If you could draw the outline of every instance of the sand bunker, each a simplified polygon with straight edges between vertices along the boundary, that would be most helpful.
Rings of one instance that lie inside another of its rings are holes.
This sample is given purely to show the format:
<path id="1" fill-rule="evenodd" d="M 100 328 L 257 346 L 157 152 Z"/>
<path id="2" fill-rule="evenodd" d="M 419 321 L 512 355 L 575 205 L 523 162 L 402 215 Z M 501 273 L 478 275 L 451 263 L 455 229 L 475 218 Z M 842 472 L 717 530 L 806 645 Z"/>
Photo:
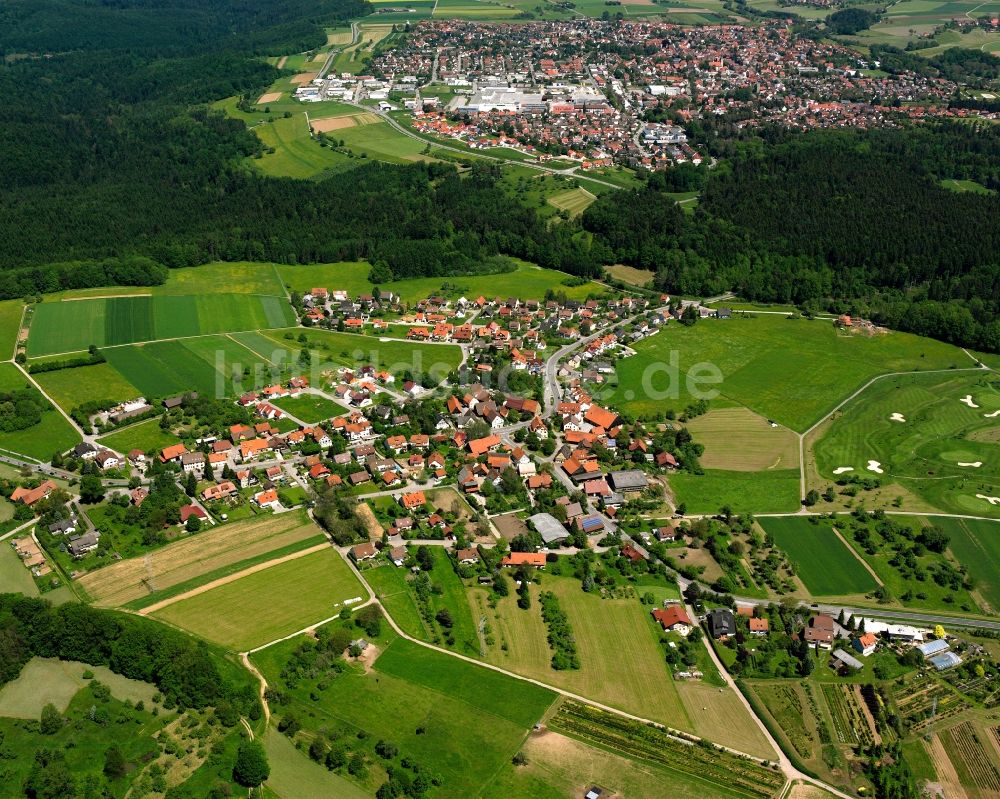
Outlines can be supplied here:
<path id="1" fill-rule="evenodd" d="M 841 466 L 833 470 L 833 475 L 839 475 L 844 473 L 853 471 L 855 469 L 849 466 Z"/>
<path id="2" fill-rule="evenodd" d="M 971 394 L 969 394 L 959 400 L 971 408 L 979 408 L 980 406 L 974 402 Z"/>
<path id="3" fill-rule="evenodd" d="M 991 505 L 1000 505 L 1000 497 L 994 497 L 981 494 L 975 494 L 976 498 L 981 499 L 987 501 Z"/>
<path id="4" fill-rule="evenodd" d="M 890 415 L 890 421 L 901 422 L 906 422 L 906 420 L 902 413 L 895 412 Z"/>
<path id="5" fill-rule="evenodd" d="M 991 413 L 985 413 L 982 415 L 986 418 L 995 418 L 999 416 L 1000 416 L 1000 409 L 997 410 Z"/>
<path id="6" fill-rule="evenodd" d="M 881 463 L 875 460 L 869 460 L 868 462 L 867 469 L 872 472 L 879 474 L 885 473 L 881 466 Z"/>
<path id="7" fill-rule="evenodd" d="M 977 461 L 975 462 L 958 462 L 957 465 L 961 467 L 967 467 L 978 468 L 982 466 L 982 461 Z"/>
<path id="8" fill-rule="evenodd" d="M 276 102 L 282 98 L 282 92 L 270 92 L 262 95 L 258 98 L 257 104 L 260 105 Z"/>

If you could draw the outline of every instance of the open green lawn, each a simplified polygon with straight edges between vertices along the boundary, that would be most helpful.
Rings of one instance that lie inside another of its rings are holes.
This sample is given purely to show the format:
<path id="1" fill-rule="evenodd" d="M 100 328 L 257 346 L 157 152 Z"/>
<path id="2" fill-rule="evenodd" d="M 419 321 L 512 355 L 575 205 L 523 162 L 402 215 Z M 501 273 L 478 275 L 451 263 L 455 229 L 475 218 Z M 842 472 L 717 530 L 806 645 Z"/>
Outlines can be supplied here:
<path id="1" fill-rule="evenodd" d="M 45 402 L 46 408 L 43 412 L 39 423 L 25 429 L 6 432 L 0 432 L 0 449 L 24 455 L 34 459 L 48 461 L 56 451 L 64 452 L 79 442 L 80 438 L 75 429 L 53 406 Z M 0 363 L 0 391 L 20 389 L 29 386 L 34 389 L 23 373 L 13 363 Z"/>
<path id="2" fill-rule="evenodd" d="M 789 429 L 769 425 L 766 419 L 744 407 L 720 408 L 721 402 L 716 402 L 708 412 L 689 421 L 687 426 L 697 442 L 706 448 L 699 460 L 704 468 L 749 472 L 782 470 L 796 468 L 799 460 L 798 439 Z"/>
<path id="3" fill-rule="evenodd" d="M 854 553 L 834 532 L 829 522 L 812 523 L 809 518 L 797 517 L 758 518 L 758 522 L 768 534 L 774 538 L 778 547 L 786 552 L 790 562 L 795 565 L 796 572 L 808 591 L 815 596 L 840 596 L 866 593 L 876 588 L 876 582 Z"/>
<path id="4" fill-rule="evenodd" d="M 74 408 L 89 400 L 108 400 L 114 402 L 120 402 L 140 397 L 142 393 L 111 366 L 105 363 L 96 365 L 38 373 L 33 377 L 54 401 L 67 412 L 71 412 Z"/>
<path id="5" fill-rule="evenodd" d="M 607 290 L 595 283 L 586 283 L 580 286 L 567 286 L 570 275 L 554 270 L 545 269 L 520 261 L 518 268 L 511 272 L 483 275 L 416 278 L 395 281 L 381 286 L 381 290 L 395 292 L 405 302 L 411 304 L 435 294 L 457 299 L 462 295 L 472 300 L 480 295 L 488 297 L 517 297 L 523 299 L 542 299 L 548 290 L 563 292 L 571 299 L 585 299 L 590 295 L 603 295 Z M 292 290 L 302 293 L 316 287 L 347 291 L 352 297 L 362 293 L 369 293 L 373 287 L 367 278 L 370 267 L 366 262 L 343 262 L 339 263 L 293 266 L 277 266 L 283 282 Z"/>
<path id="6" fill-rule="evenodd" d="M 20 593 L 30 597 L 39 595 L 39 590 L 30 572 L 17 555 L 9 541 L 0 543 L 0 590 L 9 593 Z"/>
<path id="7" fill-rule="evenodd" d="M 364 592 L 357 579 L 336 551 L 329 549 L 276 565 L 168 606 L 155 613 L 156 617 L 235 650 L 246 650 L 266 643 L 337 614 L 344 601 L 361 596 Z"/>
<path id="8" fill-rule="evenodd" d="M 348 734 L 354 740 L 362 729 L 373 740 L 390 740 L 407 756 L 441 779 L 441 785 L 433 791 L 436 797 L 460 799 L 475 796 L 518 751 L 531 725 L 540 720 L 557 696 L 551 692 L 391 636 L 370 672 L 354 666 L 319 689 L 315 680 L 302 680 L 290 688 L 280 677 L 284 663 L 299 641 L 288 641 L 254 655 L 254 660 L 270 683 L 289 696 L 289 704 L 275 710 L 276 714 L 294 713 L 308 730 L 334 729 Z"/>
<path id="9" fill-rule="evenodd" d="M 547 202 L 561 211 L 566 211 L 572 219 L 581 214 L 596 200 L 596 196 L 584 188 L 575 188 L 549 196 Z"/>
<path id="10" fill-rule="evenodd" d="M 669 480 L 677 504 L 684 503 L 688 514 L 714 514 L 727 504 L 738 513 L 753 512 L 790 512 L 796 510 L 800 504 L 799 487 L 799 471 L 790 469 L 754 472 L 707 469 L 700 475 L 679 471 L 670 475 Z"/>
<path id="11" fill-rule="evenodd" d="M 286 326 L 294 321 L 293 311 L 283 296 L 216 293 L 191 296 L 139 296 L 99 298 L 43 303 L 36 308 L 28 344 L 30 356 L 86 350 L 90 345 L 109 346 L 214 333 Z"/>
<path id="12" fill-rule="evenodd" d="M 105 667 L 98 667 L 74 661 L 35 657 L 24 666 L 16 679 L 4 685 L 0 692 L 0 717 L 35 719 L 39 717 L 45 704 L 51 703 L 62 713 L 79 690 L 89 683 L 82 676 L 85 670 L 91 671 L 96 678 L 110 687 L 114 697 L 123 700 L 151 702 L 156 689 L 151 684 L 129 679 L 114 673 Z"/>
<path id="13" fill-rule="evenodd" d="M 297 397 L 288 397 L 277 400 L 273 404 L 300 420 L 307 423 L 317 423 L 348 412 L 346 408 L 324 397 L 311 394 L 303 394 Z"/>
<path id="14" fill-rule="evenodd" d="M 364 577 L 387 612 L 406 634 L 421 640 L 428 640 L 431 635 L 421 616 L 413 592 L 407 585 L 407 570 L 393 565 L 383 565 L 378 567 L 365 570 Z"/>
<path id="15" fill-rule="evenodd" d="M 159 419 L 154 418 L 131 426 L 98 439 L 98 443 L 115 451 L 126 454 L 133 449 L 139 449 L 144 452 L 157 451 L 173 444 L 178 443 L 179 439 L 171 433 L 162 430 L 159 425 Z"/>
<path id="16" fill-rule="evenodd" d="M 299 751 L 289 739 L 272 728 L 265 733 L 263 742 L 271 769 L 266 787 L 281 799 L 328 799 L 333 796 L 339 799 L 370 799 L 370 794 L 354 783 L 310 759 L 305 752 Z"/>
<path id="17" fill-rule="evenodd" d="M 352 168 L 361 163 L 329 147 L 324 147 L 311 135 L 306 112 L 302 111 L 290 117 L 272 116 L 269 123 L 256 125 L 252 130 L 270 150 L 260 157 L 252 161 L 261 171 L 270 176 L 303 179 L 316 178 L 332 172 Z M 315 109 L 309 111 L 315 117 Z"/>
<path id="18" fill-rule="evenodd" d="M 941 186 L 950 190 L 958 192 L 969 192 L 987 195 L 996 194 L 996 192 L 972 180 L 943 179 L 939 182 Z"/>
<path id="19" fill-rule="evenodd" d="M 0 353 L 4 353 L 4 358 L 13 356 L 25 304 L 20 300 L 8 300 L 0 302 Z"/>
<path id="20" fill-rule="evenodd" d="M 981 596 L 994 612 L 1000 611 L 1000 522 L 940 517 L 932 517 L 929 521 L 945 530 L 950 535 L 950 551 L 958 562 L 966 567 L 976 582 L 975 593 Z"/>
<path id="21" fill-rule="evenodd" d="M 495 611 L 488 609 L 484 601 L 476 603 L 476 597 L 486 597 L 482 589 L 470 589 L 474 613 L 486 613 L 494 641 L 487 649 L 486 659 L 499 666 L 666 724 L 675 728 L 693 731 L 693 721 L 688 716 L 669 674 L 653 626 L 647 622 L 643 606 L 635 600 L 605 600 L 582 591 L 578 579 L 543 575 L 541 588 L 531 586 L 532 605 L 527 611 L 518 608 L 515 595 L 500 599 Z M 540 589 L 557 593 L 563 610 L 567 614 L 578 647 L 581 666 L 579 670 L 556 671 L 551 668 L 552 653 L 547 643 L 546 627 L 541 617 L 538 597 Z M 642 687 L 654 684 L 658 687 L 654 693 Z"/>
<path id="22" fill-rule="evenodd" d="M 702 320 L 689 328 L 674 324 L 634 346 L 638 354 L 619 363 L 617 392 L 610 402 L 638 414 L 654 414 L 672 408 L 679 412 L 699 393 L 716 391 L 722 396 L 800 432 L 805 430 L 871 377 L 893 371 L 940 369 L 970 366 L 972 361 L 959 349 L 933 340 L 896 332 L 874 337 L 840 334 L 831 322 L 763 316 L 749 319 Z"/>
<path id="23" fill-rule="evenodd" d="M 1000 378 L 989 372 L 949 373 L 892 377 L 878 381 L 839 411 L 814 446 L 817 467 L 822 477 L 835 480 L 837 469 L 851 469 L 840 474 L 874 476 L 884 472 L 886 481 L 893 480 L 945 512 L 1000 517 L 1000 503 L 992 504 L 988 498 L 1000 496 Z M 961 400 L 969 398 L 977 407 L 973 408 Z"/>

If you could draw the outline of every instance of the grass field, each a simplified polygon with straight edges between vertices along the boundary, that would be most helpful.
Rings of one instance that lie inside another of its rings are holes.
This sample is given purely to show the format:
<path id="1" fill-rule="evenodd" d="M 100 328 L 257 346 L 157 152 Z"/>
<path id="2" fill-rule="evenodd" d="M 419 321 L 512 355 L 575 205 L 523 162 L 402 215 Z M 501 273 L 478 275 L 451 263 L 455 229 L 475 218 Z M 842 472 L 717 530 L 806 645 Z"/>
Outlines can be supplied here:
<path id="1" fill-rule="evenodd" d="M 324 147 L 312 137 L 306 112 L 300 112 L 290 117 L 273 117 L 269 123 L 254 126 L 253 131 L 270 150 L 252 161 L 262 172 L 270 176 L 303 179 L 317 178 L 330 173 L 352 168 L 360 163 L 332 148 Z"/>
<path id="2" fill-rule="evenodd" d="M 298 642 L 282 643 L 254 655 L 254 660 L 270 683 L 279 686 L 291 699 L 284 712 L 295 712 L 310 729 L 337 729 L 354 737 L 361 730 L 373 739 L 391 740 L 405 754 L 442 779 L 435 796 L 458 799 L 479 795 L 479 791 L 498 771 L 508 766 L 532 724 L 540 720 L 556 697 L 552 692 L 415 645 L 400 638 L 391 638 L 369 672 L 355 666 L 319 689 L 313 681 L 302 681 L 293 687 L 286 687 L 280 675 L 285 661 Z"/>
<path id="3" fill-rule="evenodd" d="M 170 605 L 154 613 L 154 617 L 190 631 L 201 637 L 238 651 L 256 647 L 335 615 L 346 600 L 361 596 L 364 592 L 357 579 L 337 552 L 331 548 L 271 567 Z"/>
<path id="4" fill-rule="evenodd" d="M 341 129 L 331 135 L 344 142 L 344 146 L 353 154 L 391 163 L 410 163 L 418 161 L 434 160 L 430 155 L 424 153 L 431 145 L 411 138 L 382 121 L 371 124 Z"/>
<path id="5" fill-rule="evenodd" d="M 105 667 L 97 667 L 74 661 L 62 661 L 57 659 L 34 657 L 23 667 L 18 677 L 0 688 L 0 716 L 13 718 L 38 719 L 44 706 L 50 703 L 63 713 L 77 692 L 88 683 L 82 676 L 85 669 L 93 672 L 95 678 L 108 685 L 116 698 L 135 702 L 140 700 L 150 703 L 156 690 L 151 684 L 129 679 L 114 673 Z"/>
<path id="6" fill-rule="evenodd" d="M 84 401 L 97 399 L 120 402 L 141 397 L 141 392 L 112 367 L 106 363 L 96 365 L 39 373 L 33 377 L 57 404 L 69 413 Z"/>
<path id="7" fill-rule="evenodd" d="M 11 546 L 9 542 L 4 542 L 0 547 L 0 586 L 4 592 L 19 593 L 29 596 L 37 596 L 39 591 L 30 572 L 24 565 Z"/>
<path id="8" fill-rule="evenodd" d="M 532 677 L 674 727 L 694 732 L 694 721 L 688 715 L 667 670 L 653 626 L 645 617 L 643 606 L 633 599 L 605 600 L 582 591 L 578 580 L 545 575 L 540 589 L 556 593 L 570 621 L 580 655 L 581 669 L 574 671 L 556 671 L 551 668 L 551 651 L 546 640 L 547 634 L 538 603 L 539 587 L 532 586 L 532 607 L 527 611 L 518 609 L 514 595 L 499 600 L 496 612 L 474 603 L 473 616 L 485 612 L 497 643 L 487 649 L 487 660 L 517 673 Z M 469 595 L 474 599 L 485 594 L 475 588 Z M 658 685 L 656 692 L 647 691 L 643 686 Z"/>
<path id="9" fill-rule="evenodd" d="M 596 196 L 584 188 L 578 187 L 550 196 L 547 202 L 559 210 L 567 212 L 572 219 L 581 214 L 596 200 Z"/>
<path id="10" fill-rule="evenodd" d="M 347 409 L 324 397 L 312 394 L 303 394 L 297 397 L 288 397 L 277 400 L 273 404 L 300 420 L 307 423 L 316 423 L 345 413 Z"/>
<path id="11" fill-rule="evenodd" d="M 797 437 L 786 428 L 772 428 L 765 418 L 744 407 L 729 408 L 713 408 L 703 415 L 688 421 L 687 426 L 697 442 L 706 448 L 700 460 L 704 468 L 749 472 L 797 468 L 799 459 Z"/>
<path id="12" fill-rule="evenodd" d="M 25 304 L 20 300 L 8 300 L 0 302 L 0 353 L 4 353 L 3 357 L 13 356 Z"/>
<path id="13" fill-rule="evenodd" d="M 191 296 L 142 296 L 99 298 L 43 303 L 36 308 L 27 348 L 30 356 L 86 350 L 91 345 L 108 346 L 224 332 L 286 326 L 295 321 L 292 309 L 283 297 L 261 295 L 216 293 Z"/>
<path id="14" fill-rule="evenodd" d="M 803 431 L 871 377 L 893 371 L 940 369 L 971 365 L 970 359 L 959 349 L 932 340 L 897 332 L 875 337 L 840 335 L 830 322 L 787 319 L 771 316 L 748 319 L 703 320 L 690 327 L 674 325 L 635 345 L 638 354 L 619 363 L 617 396 L 611 401 L 634 413 L 659 413 L 671 406 L 680 413 L 698 391 L 718 391 L 720 395 L 796 430 Z M 705 364 L 716 366 L 722 381 L 690 385 L 694 367 Z"/>
<path id="15" fill-rule="evenodd" d="M 43 411 L 40 422 L 26 429 L 6 432 L 0 432 L 0 450 L 22 454 L 37 460 L 49 460 L 55 452 L 64 452 L 79 442 L 80 438 L 73 426 L 51 405 L 45 403 L 47 409 Z M 0 368 L 0 390 L 10 390 L 19 389 L 29 385 L 29 381 L 13 363 L 1 363 Z"/>
<path id="16" fill-rule="evenodd" d="M 511 272 L 485 275 L 416 278 L 396 281 L 382 285 L 380 289 L 398 294 L 404 302 L 411 304 L 435 294 L 446 296 L 454 300 L 463 295 L 471 299 L 481 295 L 491 298 L 517 297 L 523 299 L 542 299 L 548 290 L 563 292 L 571 299 L 585 299 L 590 295 L 603 295 L 607 290 L 595 283 L 587 283 L 581 286 L 567 286 L 568 275 L 559 271 L 540 268 L 521 261 L 518 268 Z M 315 287 L 346 291 L 352 296 L 371 291 L 372 285 L 367 278 L 371 266 L 365 262 L 342 262 L 330 264 L 277 266 L 283 282 L 291 291 L 306 292 Z"/>
<path id="17" fill-rule="evenodd" d="M 836 414 L 813 447 L 818 471 L 826 479 L 836 478 L 835 469 L 850 468 L 849 474 L 872 476 L 878 470 L 943 511 L 1000 517 L 1000 504 L 994 505 L 986 498 L 1000 496 L 1000 459 L 996 458 L 1000 419 L 1000 380 L 991 374 L 966 372 L 953 374 L 911 375 L 888 378 L 876 382 Z M 969 397 L 976 408 L 960 401 Z"/>
<path id="18" fill-rule="evenodd" d="M 669 483 L 675 495 L 676 503 L 685 503 L 687 512 L 691 514 L 715 514 L 723 505 L 730 505 L 737 513 L 754 512 L 788 512 L 796 510 L 800 505 L 799 486 L 799 471 L 791 469 L 755 472 L 717 470 L 709 469 L 700 475 L 679 471 L 669 476 Z"/>
<path id="19" fill-rule="evenodd" d="M 874 590 L 877 586 L 875 580 L 849 547 L 836 535 L 828 522 L 812 524 L 808 518 L 790 517 L 758 518 L 758 523 L 775 539 L 776 545 L 787 554 L 789 561 L 795 565 L 796 573 L 813 596 L 838 596 L 861 594 Z"/>
<path id="20" fill-rule="evenodd" d="M 151 552 L 145 557 L 121 561 L 85 575 L 76 583 L 97 605 L 105 607 L 121 606 L 136 600 L 147 600 L 149 604 L 171 594 L 171 588 L 178 587 L 188 590 L 225 574 L 240 570 L 249 560 L 295 545 L 308 546 L 322 540 L 321 531 L 302 513 L 287 513 L 244 522 L 235 522 L 182 539 Z"/>
<path id="21" fill-rule="evenodd" d="M 305 753 L 298 750 L 287 737 L 270 728 L 265 735 L 263 742 L 271 770 L 266 786 L 281 799 L 328 799 L 333 796 L 339 799 L 370 799 L 370 793 L 353 783 L 310 759 Z"/>
<path id="22" fill-rule="evenodd" d="M 133 449 L 139 449 L 144 452 L 157 451 L 178 442 L 177 437 L 170 433 L 162 430 L 159 425 L 159 419 L 151 419 L 131 426 L 98 439 L 98 443 L 115 451 L 126 454 Z"/>
<path id="23" fill-rule="evenodd" d="M 655 276 L 655 271 L 639 269 L 622 264 L 616 264 L 606 268 L 611 277 L 624 283 L 635 286 L 644 287 L 651 283 Z"/>
<path id="24" fill-rule="evenodd" d="M 994 612 L 1000 611 L 1000 523 L 996 522 L 971 519 L 961 519 L 942 517 L 934 517 L 929 520 L 946 531 L 950 537 L 950 550 L 958 562 L 968 568 L 970 574 L 976 581 L 975 593 L 981 596 Z"/>
<path id="25" fill-rule="evenodd" d="M 364 577 L 388 613 L 406 634 L 421 640 L 429 640 L 430 631 L 422 620 L 413 593 L 406 585 L 407 571 L 389 564 L 365 570 Z"/>

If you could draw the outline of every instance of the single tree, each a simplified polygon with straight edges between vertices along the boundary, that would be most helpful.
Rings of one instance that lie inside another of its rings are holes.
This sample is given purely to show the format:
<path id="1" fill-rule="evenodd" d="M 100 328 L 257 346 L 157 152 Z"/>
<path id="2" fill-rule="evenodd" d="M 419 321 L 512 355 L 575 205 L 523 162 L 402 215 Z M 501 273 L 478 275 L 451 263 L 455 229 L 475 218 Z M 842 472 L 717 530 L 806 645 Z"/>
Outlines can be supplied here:
<path id="1" fill-rule="evenodd" d="M 233 770 L 233 778 L 239 784 L 245 787 L 258 787 L 269 777 L 270 769 L 266 754 L 260 742 L 245 740 L 240 744 Z"/>

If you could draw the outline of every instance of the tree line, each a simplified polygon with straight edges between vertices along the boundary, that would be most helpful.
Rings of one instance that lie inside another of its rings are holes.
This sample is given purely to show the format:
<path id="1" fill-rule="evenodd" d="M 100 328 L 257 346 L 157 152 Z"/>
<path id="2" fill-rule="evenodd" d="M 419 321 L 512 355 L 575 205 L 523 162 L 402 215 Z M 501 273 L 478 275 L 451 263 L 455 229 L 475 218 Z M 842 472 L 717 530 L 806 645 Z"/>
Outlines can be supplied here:
<path id="1" fill-rule="evenodd" d="M 1000 132 L 994 127 L 944 124 L 868 131 L 821 131 L 804 134 L 770 131 L 736 146 L 729 160 L 704 174 L 701 202 L 695 213 L 687 216 L 672 200 L 670 178 L 652 174 L 640 190 L 602 195 L 582 216 L 583 227 L 594 235 L 593 253 L 603 263 L 619 262 L 655 271 L 657 289 L 684 294 L 709 294 L 730 289 L 754 301 L 789 303 L 866 316 L 889 326 L 988 351 L 1000 351 L 1000 197 Z M 953 192 L 940 185 L 943 179 L 975 180 L 993 193 Z"/>

